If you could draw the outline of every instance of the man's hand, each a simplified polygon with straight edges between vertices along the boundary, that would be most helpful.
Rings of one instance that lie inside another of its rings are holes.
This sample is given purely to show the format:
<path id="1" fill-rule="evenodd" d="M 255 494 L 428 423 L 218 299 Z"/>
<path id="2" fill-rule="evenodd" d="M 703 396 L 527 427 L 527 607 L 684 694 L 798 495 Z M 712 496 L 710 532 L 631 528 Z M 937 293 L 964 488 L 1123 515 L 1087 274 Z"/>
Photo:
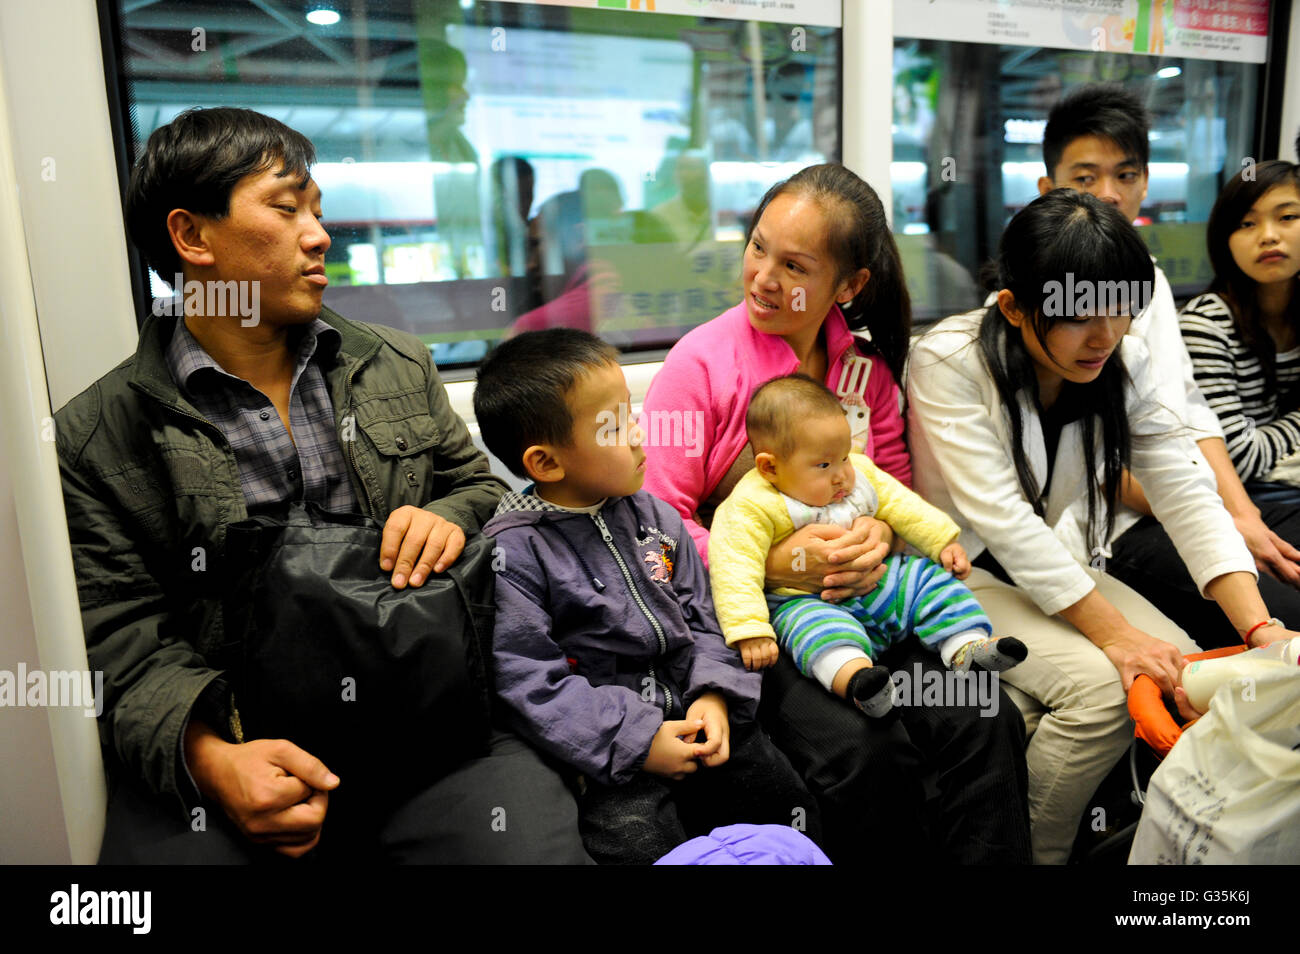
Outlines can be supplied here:
<path id="1" fill-rule="evenodd" d="M 406 504 L 390 514 L 383 529 L 380 554 L 380 567 L 383 572 L 392 571 L 392 586 L 400 590 L 408 584 L 421 587 L 431 572 L 441 572 L 454 563 L 465 547 L 465 534 L 459 526 L 431 512 Z"/>
<path id="2" fill-rule="evenodd" d="M 293 858 L 303 856 L 318 843 L 327 808 L 328 792 L 338 786 L 339 780 L 319 760 L 286 740 L 258 740 L 238 745 L 227 743 L 204 723 L 191 722 L 185 731 L 185 760 L 201 792 L 218 802 L 240 831 L 253 842 L 270 845 L 278 852 Z"/>
<path id="3" fill-rule="evenodd" d="M 1257 513 L 1234 516 L 1234 522 L 1256 562 L 1257 568 L 1278 580 L 1300 588 L 1300 551 L 1272 531 Z"/>
<path id="4" fill-rule="evenodd" d="M 959 580 L 964 580 L 969 574 L 971 570 L 971 565 L 964 549 L 960 544 L 954 542 L 943 549 L 940 554 L 941 563 L 944 569 L 950 572 Z"/>
<path id="5" fill-rule="evenodd" d="M 711 691 L 703 694 L 694 701 L 687 711 L 686 720 L 702 720 L 706 740 L 697 756 L 706 767 L 717 767 L 729 760 L 729 725 L 726 702 L 721 693 Z"/>
<path id="6" fill-rule="evenodd" d="M 750 671 L 755 671 L 770 667 L 776 663 L 779 655 L 779 651 L 777 641 L 770 637 L 753 637 L 737 641 L 736 645 L 739 649 L 746 669 Z"/>
<path id="7" fill-rule="evenodd" d="M 652 740 L 649 752 L 642 766 L 644 771 L 678 780 L 698 770 L 697 757 L 706 746 L 692 741 L 704 727 L 704 721 L 698 718 L 663 722 Z"/>

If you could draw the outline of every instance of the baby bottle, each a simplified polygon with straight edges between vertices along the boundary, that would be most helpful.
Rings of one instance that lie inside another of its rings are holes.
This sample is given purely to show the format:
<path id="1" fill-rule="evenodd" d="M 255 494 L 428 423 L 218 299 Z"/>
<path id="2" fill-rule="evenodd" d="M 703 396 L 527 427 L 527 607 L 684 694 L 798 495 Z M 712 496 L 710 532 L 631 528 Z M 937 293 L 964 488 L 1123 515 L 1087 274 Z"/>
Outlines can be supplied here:
<path id="1" fill-rule="evenodd" d="M 1300 636 L 1234 655 L 1191 662 L 1183 669 L 1182 684 L 1193 707 L 1203 712 L 1208 710 L 1210 701 L 1219 686 L 1237 677 L 1256 676 L 1265 671 L 1282 668 L 1289 669 L 1300 678 Z"/>

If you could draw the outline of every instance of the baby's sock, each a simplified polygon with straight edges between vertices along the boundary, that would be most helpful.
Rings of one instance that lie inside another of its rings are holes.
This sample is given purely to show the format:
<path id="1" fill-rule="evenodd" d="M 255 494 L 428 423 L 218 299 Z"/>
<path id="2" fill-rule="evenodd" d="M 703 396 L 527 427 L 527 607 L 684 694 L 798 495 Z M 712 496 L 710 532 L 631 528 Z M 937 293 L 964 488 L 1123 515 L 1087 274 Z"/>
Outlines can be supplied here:
<path id="1" fill-rule="evenodd" d="M 836 645 L 821 651 L 815 656 L 808 673 L 829 692 L 836 693 L 834 686 L 835 678 L 846 665 L 857 660 L 865 660 L 870 661 L 870 657 L 859 647 L 854 645 Z"/>
<path id="2" fill-rule="evenodd" d="M 1027 657 L 1027 649 L 1021 641 L 1013 637 L 1003 637 L 999 639 L 986 639 L 965 644 L 958 649 L 952 658 L 950 668 L 955 671 L 964 672 L 976 667 L 989 671 L 1003 671 L 1015 667 Z"/>
<path id="3" fill-rule="evenodd" d="M 894 687 L 888 670 L 880 665 L 858 670 L 850 679 L 848 686 L 848 696 L 858 708 L 870 718 L 880 718 L 892 709 Z"/>

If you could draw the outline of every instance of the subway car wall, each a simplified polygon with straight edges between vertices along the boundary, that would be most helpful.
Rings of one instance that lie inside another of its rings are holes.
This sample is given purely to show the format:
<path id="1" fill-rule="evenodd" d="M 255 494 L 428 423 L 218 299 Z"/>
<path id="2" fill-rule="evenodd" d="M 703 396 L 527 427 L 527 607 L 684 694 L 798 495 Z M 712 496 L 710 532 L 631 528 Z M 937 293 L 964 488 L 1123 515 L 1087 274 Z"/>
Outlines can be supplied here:
<path id="1" fill-rule="evenodd" d="M 1037 195 L 1045 115 L 1062 93 L 1083 82 L 1117 82 L 1139 94 L 1152 116 L 1150 184 L 1138 223 L 1182 302 L 1209 280 L 1203 228 L 1218 188 L 1248 160 L 1295 157 L 1300 121 L 1300 71 L 1285 65 L 1300 47 L 1300 22 L 1286 2 L 1263 3 L 1265 29 L 1223 33 L 1216 48 L 1178 47 L 1172 11 L 1163 40 L 1137 37 L 1122 23 L 1027 22 L 998 34 L 955 14 L 920 30 L 906 0 L 795 3 L 769 20 L 740 19 L 729 4 L 663 0 L 655 4 L 391 0 L 196 3 L 173 0 L 47 0 L 40 4 L 0 3 L 0 304 L 5 320 L 2 489 L 3 602 L 11 621 L 0 638 L 0 672 L 88 674 L 85 682 L 62 681 L 62 698 L 0 704 L 0 765 L 23 767 L 0 775 L 0 863 L 92 863 L 98 855 L 107 795 L 54 446 L 53 412 L 133 352 L 143 317 L 173 302 L 172 276 L 153 274 L 126 237 L 122 209 L 126 178 L 148 135 L 189 107 L 244 105 L 280 119 L 314 142 L 329 247 L 325 303 L 348 317 L 406 330 L 425 343 L 441 370 L 454 408 L 479 440 L 471 405 L 474 367 L 493 346 L 519 331 L 561 325 L 593 330 L 620 349 L 637 408 L 665 353 L 685 332 L 741 301 L 740 267 L 750 216 L 768 186 L 815 162 L 844 162 L 880 193 L 902 256 L 918 328 L 981 302 L 978 274 L 1008 219 Z M 332 24 L 307 17 L 339 5 Z M 493 471 L 520 485 L 495 458 Z"/>

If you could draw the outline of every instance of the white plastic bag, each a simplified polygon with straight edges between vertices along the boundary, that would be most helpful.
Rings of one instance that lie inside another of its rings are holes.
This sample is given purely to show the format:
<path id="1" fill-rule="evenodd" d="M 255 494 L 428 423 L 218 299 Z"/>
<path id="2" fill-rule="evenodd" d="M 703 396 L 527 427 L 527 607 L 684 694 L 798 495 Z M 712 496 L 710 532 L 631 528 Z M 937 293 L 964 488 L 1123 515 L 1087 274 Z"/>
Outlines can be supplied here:
<path id="1" fill-rule="evenodd" d="M 1152 777 L 1129 860 L 1130 864 L 1294 864 L 1300 861 L 1300 670 L 1271 670 L 1252 677 L 1238 677 L 1221 686 L 1214 695 L 1209 712 L 1185 732 Z"/>

